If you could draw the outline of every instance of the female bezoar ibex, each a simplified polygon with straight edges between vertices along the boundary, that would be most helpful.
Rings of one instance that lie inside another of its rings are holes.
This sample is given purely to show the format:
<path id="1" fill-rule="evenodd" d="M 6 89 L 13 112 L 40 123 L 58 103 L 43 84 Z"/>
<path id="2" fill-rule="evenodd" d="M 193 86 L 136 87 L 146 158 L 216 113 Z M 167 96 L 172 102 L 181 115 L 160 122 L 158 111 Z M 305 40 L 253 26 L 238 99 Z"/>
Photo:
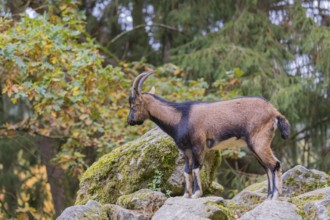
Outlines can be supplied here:
<path id="1" fill-rule="evenodd" d="M 280 163 L 274 155 L 271 149 L 271 142 L 275 134 L 277 126 L 281 133 L 282 138 L 288 138 L 290 126 L 286 118 L 274 108 L 271 103 L 264 99 L 259 97 L 249 97 L 237 98 L 232 100 L 215 102 L 204 102 L 192 101 L 180 103 L 176 103 L 165 100 L 155 95 L 154 86 L 149 93 L 142 93 L 141 90 L 143 83 L 154 71 L 141 73 L 134 81 L 129 99 L 130 111 L 127 121 L 129 125 L 141 125 L 146 119 L 150 119 L 160 127 L 166 133 L 173 138 L 179 149 L 183 152 L 185 159 L 184 175 L 186 184 L 184 197 L 191 198 L 197 198 L 203 195 L 200 173 L 203 163 L 205 153 L 207 150 L 222 149 L 247 146 L 252 152 L 266 171 L 268 178 L 268 199 L 276 199 L 281 192 L 282 188 L 281 169 Z"/>

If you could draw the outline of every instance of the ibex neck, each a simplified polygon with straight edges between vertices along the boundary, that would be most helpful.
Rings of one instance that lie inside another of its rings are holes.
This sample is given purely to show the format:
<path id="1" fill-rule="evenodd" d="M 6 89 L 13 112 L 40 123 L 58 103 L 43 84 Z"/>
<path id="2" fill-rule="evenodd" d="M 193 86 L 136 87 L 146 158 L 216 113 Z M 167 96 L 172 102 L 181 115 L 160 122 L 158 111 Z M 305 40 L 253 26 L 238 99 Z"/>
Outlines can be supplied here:
<path id="1" fill-rule="evenodd" d="M 150 120 L 151 120 L 159 126 L 162 130 L 168 134 L 173 138 L 174 138 L 175 130 L 177 126 L 180 122 L 182 118 L 182 112 L 175 108 L 176 103 L 172 103 L 154 95 L 150 95 L 152 96 L 152 100 L 148 103 L 148 111 L 150 116 Z"/>

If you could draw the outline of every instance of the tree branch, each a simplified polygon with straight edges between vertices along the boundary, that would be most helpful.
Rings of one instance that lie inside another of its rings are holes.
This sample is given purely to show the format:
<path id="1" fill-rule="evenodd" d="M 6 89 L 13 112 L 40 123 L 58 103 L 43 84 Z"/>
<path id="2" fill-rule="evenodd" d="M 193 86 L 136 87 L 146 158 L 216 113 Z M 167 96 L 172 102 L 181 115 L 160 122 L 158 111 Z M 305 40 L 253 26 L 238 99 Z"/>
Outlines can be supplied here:
<path id="1" fill-rule="evenodd" d="M 110 58 L 114 59 L 117 63 L 119 63 L 119 59 L 113 54 L 105 47 L 95 39 L 95 42 L 101 51 Z M 88 34 L 90 33 L 85 32 L 81 33 L 85 36 L 83 37 L 89 38 L 93 38 Z"/>
<path id="2" fill-rule="evenodd" d="M 292 135 L 290 139 L 293 140 L 300 134 L 305 132 L 309 130 L 314 128 L 315 127 L 328 121 L 330 121 L 330 118 L 328 117 L 326 117 L 320 120 L 321 121 L 316 122 L 313 124 L 309 126 L 307 126 L 301 130 Z"/>
<path id="3" fill-rule="evenodd" d="M 116 41 L 122 37 L 126 35 L 139 29 L 141 29 L 145 27 L 150 26 L 150 27 L 154 26 L 166 29 L 177 32 L 182 33 L 182 32 L 175 28 L 171 26 L 163 24 L 155 23 L 151 24 L 143 24 L 135 26 L 132 30 L 130 30 L 123 32 L 119 34 L 110 41 L 109 42 L 106 46 L 106 48 L 107 48 Z"/>

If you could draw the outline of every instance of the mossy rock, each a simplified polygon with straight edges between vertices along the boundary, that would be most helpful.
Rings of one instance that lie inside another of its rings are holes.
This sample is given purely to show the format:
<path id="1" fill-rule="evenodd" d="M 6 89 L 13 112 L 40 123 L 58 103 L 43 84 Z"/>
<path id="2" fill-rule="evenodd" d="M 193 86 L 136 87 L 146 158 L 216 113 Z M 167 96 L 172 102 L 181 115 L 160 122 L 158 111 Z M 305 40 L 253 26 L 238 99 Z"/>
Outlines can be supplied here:
<path id="1" fill-rule="evenodd" d="M 117 200 L 116 204 L 127 209 L 136 210 L 143 210 L 143 211 L 152 213 L 159 209 L 164 203 L 165 202 L 167 198 L 166 197 L 163 193 L 150 190 L 151 189 L 142 189 L 138 191 L 131 194 L 120 196 Z"/>
<path id="2" fill-rule="evenodd" d="M 264 201 L 267 197 L 267 181 L 263 181 L 263 182 L 256 183 L 251 185 L 247 187 L 239 193 L 233 197 L 232 202 L 233 200 L 236 204 L 245 206 L 249 206 L 250 207 L 245 207 L 242 209 L 248 209 L 251 207 L 255 207 L 255 205 L 259 204 Z M 266 178 L 265 176 L 263 179 Z"/>
<path id="3" fill-rule="evenodd" d="M 152 218 L 152 220 L 170 220 L 185 219 L 185 220 L 192 219 L 190 220 L 199 219 L 224 220 L 231 219 L 231 210 L 224 206 L 224 199 L 220 197 L 211 196 L 209 197 L 204 197 L 196 199 L 188 199 L 181 197 L 173 197 L 169 198 L 161 208 L 156 212 Z"/>
<path id="4" fill-rule="evenodd" d="M 182 168 L 183 161 L 182 156 L 171 138 L 158 128 L 155 128 L 136 140 L 116 148 L 110 153 L 103 156 L 89 168 L 86 171 L 82 176 L 80 182 L 80 188 L 77 193 L 76 204 L 84 204 L 89 200 L 95 200 L 104 203 L 115 203 L 120 196 L 129 194 L 144 188 L 148 188 L 148 184 L 154 180 L 157 174 L 161 174 L 161 182 L 159 186 L 162 191 L 172 192 L 172 195 L 183 195 L 184 189 L 183 166 Z M 203 169 L 202 176 L 204 189 L 209 189 L 214 177 L 216 168 L 220 165 L 220 154 L 213 152 L 205 157 L 208 159 Z"/>
<path id="5" fill-rule="evenodd" d="M 324 172 L 312 169 L 310 170 L 300 165 L 298 165 L 284 173 L 282 177 L 283 181 L 283 196 L 290 197 L 299 195 L 307 192 L 326 187 L 330 186 L 330 176 Z"/>
<path id="6" fill-rule="evenodd" d="M 248 212 L 247 212 L 240 217 L 239 220 L 266 220 L 264 219 L 271 220 L 287 219 L 294 220 L 302 220 L 302 217 L 298 214 L 298 210 L 296 206 L 295 205 L 285 201 L 273 200 L 266 200 L 252 210 Z"/>
<path id="7" fill-rule="evenodd" d="M 319 189 L 309 192 L 303 194 L 295 197 L 290 198 L 290 202 L 296 205 L 299 209 L 299 214 L 305 219 L 323 219 L 327 220 L 330 219 L 330 214 L 328 211 L 330 208 L 330 187 L 326 187 L 326 188 Z"/>
<path id="8" fill-rule="evenodd" d="M 60 216 L 57 217 L 57 220 L 69 220 L 84 219 L 103 220 L 107 219 L 108 214 L 107 213 L 103 208 L 102 204 L 101 204 L 96 201 L 90 200 L 85 204 L 87 205 L 80 205 L 72 206 L 67 208 L 62 212 Z"/>

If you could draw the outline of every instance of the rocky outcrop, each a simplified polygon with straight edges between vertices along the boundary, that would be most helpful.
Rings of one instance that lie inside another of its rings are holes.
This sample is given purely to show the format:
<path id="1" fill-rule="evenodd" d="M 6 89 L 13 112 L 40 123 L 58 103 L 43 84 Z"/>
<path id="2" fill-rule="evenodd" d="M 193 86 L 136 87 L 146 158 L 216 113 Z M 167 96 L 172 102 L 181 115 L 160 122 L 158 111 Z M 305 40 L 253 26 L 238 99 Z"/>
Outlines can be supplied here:
<path id="1" fill-rule="evenodd" d="M 163 193 L 145 189 L 140 190 L 134 193 L 120 196 L 116 199 L 116 204 L 105 204 L 95 201 L 88 201 L 86 205 L 77 205 L 66 209 L 58 219 L 118 219 L 122 220 L 126 219 L 137 220 L 189 219 L 238 219 L 242 220 L 253 219 L 290 219 L 294 220 L 309 219 L 313 219 L 326 220 L 330 219 L 330 177 L 325 173 L 314 170 L 309 170 L 301 166 L 297 166 L 287 171 L 283 176 L 283 187 L 287 192 L 276 201 L 272 201 L 266 200 L 266 188 L 267 184 L 265 181 L 251 185 L 238 194 L 232 199 L 228 200 L 215 196 L 208 196 L 197 199 L 188 199 L 180 197 L 172 197 L 167 199 Z M 293 182 L 292 177 L 298 175 L 298 176 L 307 174 L 312 175 L 304 178 L 297 177 Z M 315 179 L 320 181 L 315 184 Z"/>
<path id="2" fill-rule="evenodd" d="M 267 182 L 265 181 L 251 185 L 236 195 L 233 199 L 227 200 L 217 196 L 223 190 L 222 186 L 213 181 L 214 174 L 220 162 L 220 153 L 213 152 L 206 155 L 207 162 L 203 168 L 202 179 L 204 188 L 206 192 L 204 198 L 190 199 L 172 196 L 182 195 L 184 186 L 183 169 L 184 161 L 173 141 L 159 129 L 153 129 L 137 140 L 117 148 L 92 165 L 82 176 L 79 190 L 75 206 L 67 208 L 57 219 L 91 219 L 95 220 L 104 219 L 156 220 L 171 219 L 288 219 L 296 220 L 311 219 L 330 220 L 330 178 L 328 174 L 317 170 L 309 169 L 299 165 L 289 170 L 283 174 L 283 193 L 276 202 L 267 200 Z M 161 191 L 166 192 L 166 197 Z M 154 190 L 145 189 L 149 187 Z"/>
<path id="3" fill-rule="evenodd" d="M 140 189 L 147 188 L 149 184 L 153 182 L 156 178 L 161 179 L 158 185 L 153 187 L 169 192 L 170 196 L 182 195 L 184 191 L 183 167 L 184 163 L 183 158 L 178 149 L 175 145 L 171 138 L 159 129 L 155 128 L 144 135 L 140 138 L 115 149 L 110 153 L 102 157 L 89 168 L 83 175 L 80 181 L 80 188 L 77 194 L 76 205 L 84 204 L 89 200 L 95 200 L 104 203 L 115 203 L 118 197 L 132 193 Z M 204 167 L 202 174 L 202 183 L 205 189 L 210 191 L 215 194 L 219 194 L 221 187 L 213 188 L 214 184 L 212 184 L 216 168 L 219 166 L 221 158 L 219 152 L 214 152 L 207 155 L 207 162 Z"/>

